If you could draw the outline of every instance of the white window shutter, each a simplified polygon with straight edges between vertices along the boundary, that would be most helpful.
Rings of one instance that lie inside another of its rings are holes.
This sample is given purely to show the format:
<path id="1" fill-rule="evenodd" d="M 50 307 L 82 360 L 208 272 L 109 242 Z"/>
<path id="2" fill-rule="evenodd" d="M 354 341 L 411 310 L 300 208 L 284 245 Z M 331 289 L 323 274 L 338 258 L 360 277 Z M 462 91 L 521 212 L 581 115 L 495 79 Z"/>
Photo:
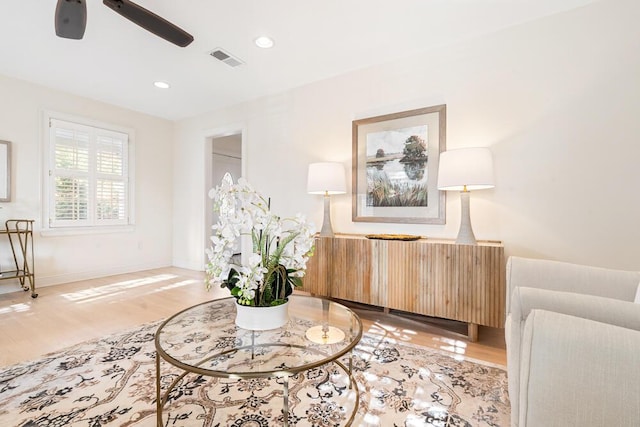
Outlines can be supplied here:
<path id="1" fill-rule="evenodd" d="M 49 228 L 64 227 L 118 225 L 127 225 L 129 215 L 128 134 L 60 120 L 52 119 L 50 126 L 50 138 L 49 209 L 50 215 Z"/>

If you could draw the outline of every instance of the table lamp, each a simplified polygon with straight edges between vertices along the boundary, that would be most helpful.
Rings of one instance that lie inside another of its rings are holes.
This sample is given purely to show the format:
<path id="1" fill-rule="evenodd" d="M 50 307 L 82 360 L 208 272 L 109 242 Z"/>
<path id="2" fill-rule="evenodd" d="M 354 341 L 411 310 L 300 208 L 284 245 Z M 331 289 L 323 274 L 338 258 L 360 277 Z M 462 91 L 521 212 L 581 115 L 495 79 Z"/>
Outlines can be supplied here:
<path id="1" fill-rule="evenodd" d="M 440 154 L 437 186 L 439 190 L 451 191 L 455 190 L 460 191 L 461 201 L 461 223 L 456 243 L 461 244 L 473 245 L 477 244 L 472 228 L 470 218 L 470 191 L 492 188 L 494 187 L 493 162 L 491 151 L 487 148 L 464 148 L 446 151 Z"/>
<path id="2" fill-rule="evenodd" d="M 324 215 L 323 224 L 320 232 L 320 236 L 333 237 L 334 234 L 332 228 L 330 210 L 330 195 L 346 193 L 346 185 L 345 170 L 342 163 L 332 162 L 321 162 L 317 163 L 313 163 L 309 165 L 308 174 L 307 190 L 309 194 L 324 194 Z"/>

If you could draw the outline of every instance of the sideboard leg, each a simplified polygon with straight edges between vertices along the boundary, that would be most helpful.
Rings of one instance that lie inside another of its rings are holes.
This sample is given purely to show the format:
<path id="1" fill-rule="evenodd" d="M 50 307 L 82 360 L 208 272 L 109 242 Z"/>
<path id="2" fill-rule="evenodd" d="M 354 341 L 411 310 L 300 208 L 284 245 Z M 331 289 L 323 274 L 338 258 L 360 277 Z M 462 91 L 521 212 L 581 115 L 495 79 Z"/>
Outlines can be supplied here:
<path id="1" fill-rule="evenodd" d="M 469 341 L 473 342 L 477 342 L 478 340 L 478 325 L 473 323 L 468 323 L 468 337 Z"/>

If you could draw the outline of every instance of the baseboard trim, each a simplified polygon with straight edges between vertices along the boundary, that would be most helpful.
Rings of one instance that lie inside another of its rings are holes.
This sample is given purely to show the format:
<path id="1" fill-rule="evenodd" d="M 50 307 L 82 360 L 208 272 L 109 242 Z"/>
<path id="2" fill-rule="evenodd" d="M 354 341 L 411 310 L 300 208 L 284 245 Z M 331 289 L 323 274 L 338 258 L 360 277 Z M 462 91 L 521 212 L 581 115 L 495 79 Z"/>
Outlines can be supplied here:
<path id="1" fill-rule="evenodd" d="M 187 269 L 197 271 L 203 271 L 205 270 L 205 266 L 199 263 L 186 259 L 180 259 L 174 258 L 173 260 L 173 264 L 171 264 L 175 267 Z"/>

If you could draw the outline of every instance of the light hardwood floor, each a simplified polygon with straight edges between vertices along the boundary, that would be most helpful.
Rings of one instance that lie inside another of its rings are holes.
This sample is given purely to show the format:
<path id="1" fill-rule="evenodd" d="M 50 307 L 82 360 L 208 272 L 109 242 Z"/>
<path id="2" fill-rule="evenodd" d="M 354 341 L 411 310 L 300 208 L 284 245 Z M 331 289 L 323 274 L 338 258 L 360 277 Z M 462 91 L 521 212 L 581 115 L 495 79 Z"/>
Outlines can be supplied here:
<path id="1" fill-rule="evenodd" d="M 44 354 L 61 349 L 76 343 L 104 336 L 149 322 L 162 319 L 192 305 L 215 298 L 228 296 L 228 291 L 214 287 L 208 293 L 203 283 L 204 273 L 176 268 L 165 268 L 40 288 L 38 299 L 32 299 L 28 292 L 14 292 L 0 295 L 0 367 L 38 358 Z M 502 365 L 506 364 L 504 333 L 502 329 L 480 327 L 478 342 L 470 343 L 463 334 L 466 330 L 466 325 L 453 322 L 395 313 L 386 314 L 379 310 L 364 306 L 352 306 L 362 319 L 365 332 L 387 335 L 396 339 L 449 352 L 456 355 Z"/>

